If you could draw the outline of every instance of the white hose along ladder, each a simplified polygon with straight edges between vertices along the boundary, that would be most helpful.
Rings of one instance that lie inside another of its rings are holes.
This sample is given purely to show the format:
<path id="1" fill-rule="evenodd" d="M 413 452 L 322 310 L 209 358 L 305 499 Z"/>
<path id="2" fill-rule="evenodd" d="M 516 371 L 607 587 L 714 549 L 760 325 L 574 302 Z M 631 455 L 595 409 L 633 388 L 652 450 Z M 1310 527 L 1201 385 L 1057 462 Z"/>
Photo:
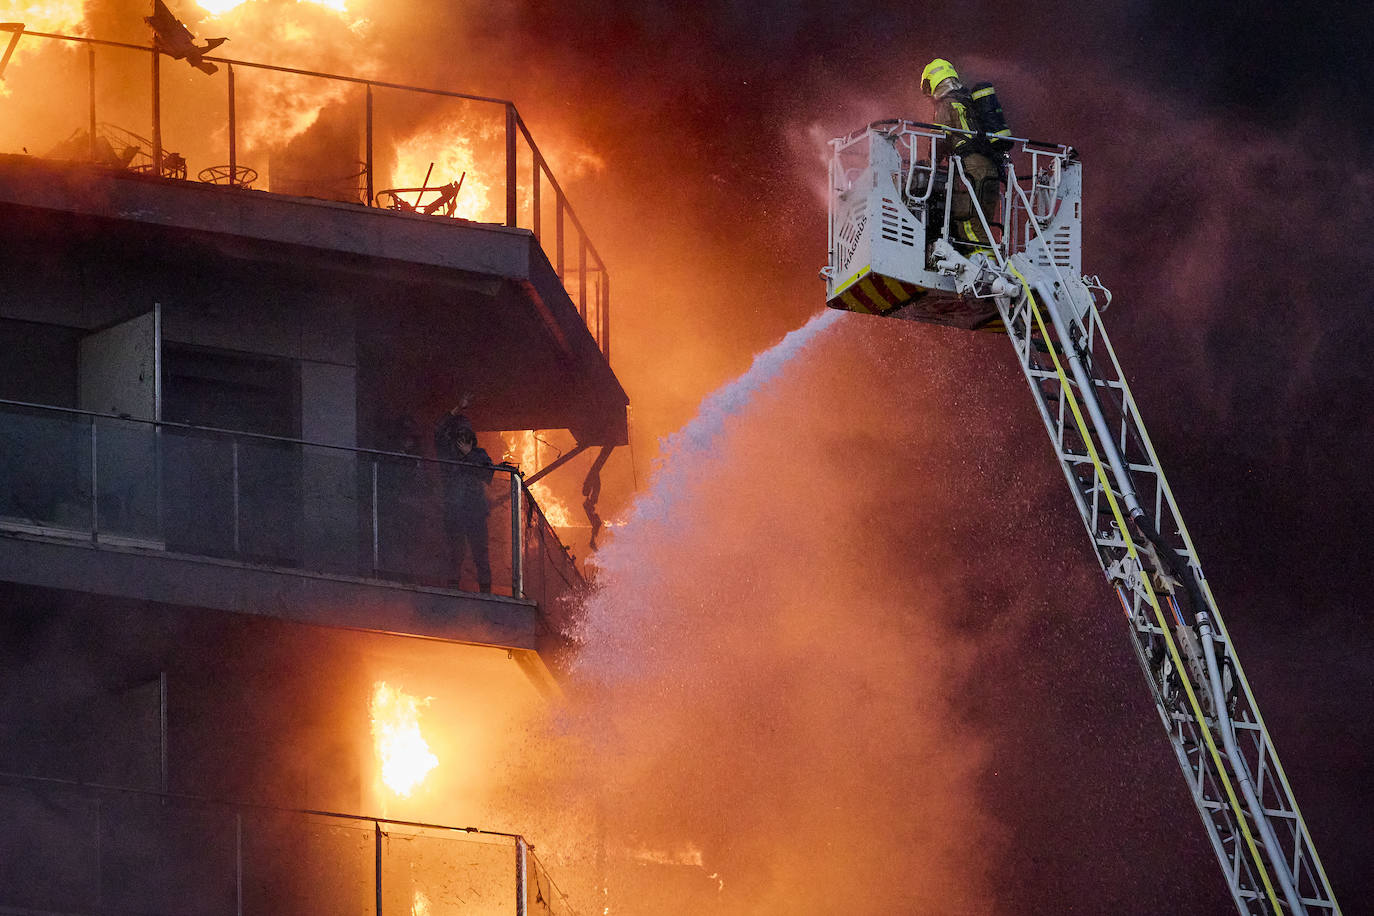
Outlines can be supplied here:
<path id="1" fill-rule="evenodd" d="M 1127 619 L 1136 655 L 1237 909 L 1241 914 L 1339 914 L 1340 910 L 1205 577 L 1200 561 L 1103 325 L 1100 312 L 1111 298 L 1102 285 L 1081 273 L 1081 164 L 1071 149 L 1021 140 L 1006 158 L 1000 230 L 980 205 L 957 156 L 941 155 L 945 130 L 909 121 L 878 122 L 832 143 L 829 266 L 824 270 L 831 307 L 970 328 L 1003 329 L 1010 338 L 1077 509 Z M 992 247 L 950 236 L 951 189 L 962 187 Z"/>

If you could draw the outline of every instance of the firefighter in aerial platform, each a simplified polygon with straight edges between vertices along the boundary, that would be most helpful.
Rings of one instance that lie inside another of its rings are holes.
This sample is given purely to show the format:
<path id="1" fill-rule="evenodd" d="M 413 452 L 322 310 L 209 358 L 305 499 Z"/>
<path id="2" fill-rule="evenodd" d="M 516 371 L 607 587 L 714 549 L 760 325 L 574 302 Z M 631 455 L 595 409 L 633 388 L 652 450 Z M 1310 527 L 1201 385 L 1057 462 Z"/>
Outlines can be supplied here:
<path id="1" fill-rule="evenodd" d="M 994 222 L 1000 193 L 1001 171 L 1005 151 L 1010 148 L 1010 133 L 991 84 L 977 84 L 972 91 L 965 88 L 952 64 L 948 60 L 936 58 L 926 66 L 921 77 L 921 90 L 935 101 L 935 123 L 973 134 L 950 134 L 948 143 L 940 158 L 952 153 L 960 158 L 964 172 L 973 188 L 984 217 L 990 225 Z M 978 217 L 966 188 L 956 177 L 951 188 L 951 234 L 966 255 L 978 250 L 990 248 L 992 242 Z"/>

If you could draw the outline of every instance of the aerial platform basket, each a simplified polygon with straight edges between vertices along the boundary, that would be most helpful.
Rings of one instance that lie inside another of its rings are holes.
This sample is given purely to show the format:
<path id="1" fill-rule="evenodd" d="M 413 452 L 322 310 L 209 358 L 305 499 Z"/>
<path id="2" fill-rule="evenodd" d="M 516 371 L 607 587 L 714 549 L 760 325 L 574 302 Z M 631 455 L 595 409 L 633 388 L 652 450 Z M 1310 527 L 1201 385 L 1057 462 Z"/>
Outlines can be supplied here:
<path id="1" fill-rule="evenodd" d="M 944 128 L 909 120 L 879 121 L 831 142 L 829 201 L 829 265 L 821 272 L 827 283 L 827 304 L 833 308 L 970 329 L 996 325 L 999 313 L 993 298 L 959 294 L 953 274 L 938 269 L 932 249 L 937 239 L 949 239 L 956 252 L 973 255 L 973 246 L 951 237 L 947 189 L 965 184 L 961 164 L 947 154 L 950 142 Z M 1003 165 L 1009 181 L 1002 186 L 998 213 L 974 213 L 982 220 L 998 251 L 989 257 L 1003 260 L 1018 252 L 1027 252 L 1036 262 L 1059 267 L 1068 276 L 1081 276 L 1081 165 L 1068 147 L 1017 140 Z M 1035 212 L 1028 215 L 1011 181 L 1024 187 Z"/>

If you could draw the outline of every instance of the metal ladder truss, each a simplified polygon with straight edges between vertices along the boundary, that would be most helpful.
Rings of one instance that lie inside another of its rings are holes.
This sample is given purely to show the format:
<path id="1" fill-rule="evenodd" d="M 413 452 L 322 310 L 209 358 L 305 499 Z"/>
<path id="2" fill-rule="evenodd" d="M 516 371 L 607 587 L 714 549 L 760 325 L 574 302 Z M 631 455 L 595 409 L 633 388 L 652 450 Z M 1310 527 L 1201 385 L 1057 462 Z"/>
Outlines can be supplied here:
<path id="1" fill-rule="evenodd" d="M 1135 653 L 1238 910 L 1242 913 L 1340 913 L 1326 876 L 1201 567 L 1200 561 L 1103 325 L 1090 288 L 1079 278 L 1065 278 L 1057 265 L 1018 254 L 1003 264 L 1022 283 L 1019 297 L 998 297 L 998 308 L 1063 473 L 1107 579 L 1115 590 L 1129 624 Z M 1164 541 L 1191 570 L 1205 604 L 1191 627 L 1175 593 L 1181 584 L 1162 571 L 1158 548 L 1128 524 L 1125 505 L 1129 490 Z M 1125 485 L 1115 476 L 1113 465 L 1127 473 Z M 1067 371 L 1075 355 L 1081 376 Z"/>

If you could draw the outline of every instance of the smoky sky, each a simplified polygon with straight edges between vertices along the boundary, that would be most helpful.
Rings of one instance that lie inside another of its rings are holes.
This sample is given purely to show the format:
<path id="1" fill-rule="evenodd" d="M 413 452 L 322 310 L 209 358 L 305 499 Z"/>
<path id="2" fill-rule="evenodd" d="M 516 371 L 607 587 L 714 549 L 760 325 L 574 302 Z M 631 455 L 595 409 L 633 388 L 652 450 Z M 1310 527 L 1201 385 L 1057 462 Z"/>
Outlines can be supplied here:
<path id="1" fill-rule="evenodd" d="M 1370 730 L 1360 711 L 1371 701 L 1374 636 L 1360 608 L 1369 583 L 1362 558 L 1370 504 L 1368 396 L 1371 171 L 1360 123 L 1369 110 L 1363 29 L 1342 9 L 1101 6 L 1038 5 L 1030 15 L 1003 5 L 812 6 L 774 5 L 532 10 L 506 23 L 550 52 L 545 64 L 569 88 L 531 94 L 541 115 L 566 118 L 608 154 L 602 187 L 625 181 L 642 200 L 614 208 L 634 226 L 636 244 L 619 244 L 621 269 L 695 288 L 666 314 L 667 289 L 632 304 L 618 298 L 622 371 L 641 422 L 660 436 L 689 416 L 695 399 L 809 314 L 821 300 L 813 272 L 824 259 L 823 203 L 818 196 L 825 140 L 880 116 L 929 116 L 914 84 L 923 62 L 937 53 L 998 84 L 1016 132 L 1076 145 L 1085 156 L 1085 265 L 1116 292 L 1109 324 L 1260 700 L 1338 892 L 1353 907 L 1369 876 L 1371 833 L 1352 812 L 1368 804 Z M 1095 600 L 1087 556 L 1041 569 L 1043 616 L 1019 617 L 1031 595 L 1018 584 L 1017 551 L 1082 535 L 1062 522 L 1036 530 L 1013 507 L 1064 512 L 1056 480 L 1028 495 L 1014 457 L 1042 445 L 1015 383 L 986 387 L 1000 353 L 991 346 L 969 360 L 933 353 L 932 364 L 967 371 L 974 415 L 947 412 L 949 473 L 970 456 L 972 430 L 1001 430 L 976 460 L 1005 470 L 987 481 L 1001 496 L 964 504 L 963 568 L 958 619 L 979 633 L 1008 613 L 1025 628 L 991 655 L 969 697 L 979 721 L 997 738 L 997 765 L 982 772 L 986 797 L 1013 835 L 995 854 L 999 906 L 1013 913 L 1057 910 L 1090 885 L 1082 911 L 1224 910 L 1195 818 L 1151 732 L 1154 728 L 1110 619 L 1076 614 Z M 686 385 L 634 364 L 635 338 L 658 343 L 663 325 L 689 333 L 668 344 L 702 370 Z M 904 494 L 927 493 L 929 480 L 886 461 L 879 490 L 899 505 Z M 886 384 L 928 385 L 929 365 L 902 364 Z M 665 238 L 691 238 L 696 256 L 675 264 Z M 878 438 L 898 442 L 911 421 L 896 415 Z"/>
<path id="2" fill-rule="evenodd" d="M 825 141 L 880 117 L 929 117 L 915 82 L 929 57 L 946 56 L 970 76 L 995 80 L 1015 133 L 1075 145 L 1085 160 L 1085 266 L 1116 294 L 1106 321 L 1339 899 L 1357 913 L 1374 857 L 1366 813 L 1373 805 L 1374 629 L 1367 618 L 1371 427 L 1371 214 L 1369 17 L 1357 5 L 756 3 L 430 4 L 371 5 L 366 43 L 295 48 L 290 63 L 514 98 L 537 139 L 593 150 L 605 166 L 566 184 L 614 278 L 612 364 L 629 392 L 637 475 L 621 451 L 608 467 L 607 507 L 630 507 L 662 439 L 689 422 L 704 398 L 823 306 Z M 798 527 L 789 541 L 822 558 L 879 546 L 883 562 L 852 567 L 892 579 L 879 587 L 847 572 L 828 606 L 897 616 L 874 634 L 894 666 L 949 643 L 948 679 L 905 681 L 933 757 L 956 762 L 965 739 L 967 770 L 951 782 L 984 846 L 954 849 L 976 899 L 999 912 L 1225 912 L 1214 863 L 1127 648 L 1005 342 L 842 315 L 842 323 L 720 447 L 780 518 L 812 514 L 831 531 Z M 712 526 L 767 527 L 768 511 L 739 516 L 724 464 L 681 542 L 706 551 Z M 732 661 L 748 629 L 690 592 L 677 609 L 703 640 L 722 638 Z M 700 705 L 685 704 L 683 735 L 712 735 L 696 714 L 748 726 L 727 678 L 705 684 Z M 692 794 L 697 811 L 651 811 L 729 849 L 729 805 Z M 869 486 L 812 505 L 798 456 L 826 467 L 825 483 L 867 473 Z M 846 796 L 873 825 L 919 820 L 893 781 L 881 781 L 881 807 Z M 765 856 L 780 816 L 748 804 L 756 829 L 733 837 L 738 863 Z M 901 748 L 866 730 L 849 746 L 900 767 Z M 725 581 L 748 582 L 747 543 L 733 537 Z M 657 710 L 633 689 L 611 721 L 636 722 Z M 923 598 L 935 619 L 922 628 L 894 609 L 899 598 Z M 224 53 L 262 61 L 277 51 L 235 34 Z M 765 682 L 785 691 L 802 682 L 771 655 Z M 719 658 L 697 649 L 670 655 L 720 675 Z M 669 787 L 711 775 L 685 764 L 664 773 Z M 858 646 L 838 638 L 839 672 L 857 668 Z M 128 4 L 93 3 L 106 23 L 126 22 Z M 789 755 L 764 749 L 748 759 L 783 768 Z M 715 569 L 689 552 L 678 561 L 704 578 Z M 791 859 L 756 880 L 766 896 L 768 875 L 802 871 Z M 944 738 L 920 716 L 949 719 Z"/>

